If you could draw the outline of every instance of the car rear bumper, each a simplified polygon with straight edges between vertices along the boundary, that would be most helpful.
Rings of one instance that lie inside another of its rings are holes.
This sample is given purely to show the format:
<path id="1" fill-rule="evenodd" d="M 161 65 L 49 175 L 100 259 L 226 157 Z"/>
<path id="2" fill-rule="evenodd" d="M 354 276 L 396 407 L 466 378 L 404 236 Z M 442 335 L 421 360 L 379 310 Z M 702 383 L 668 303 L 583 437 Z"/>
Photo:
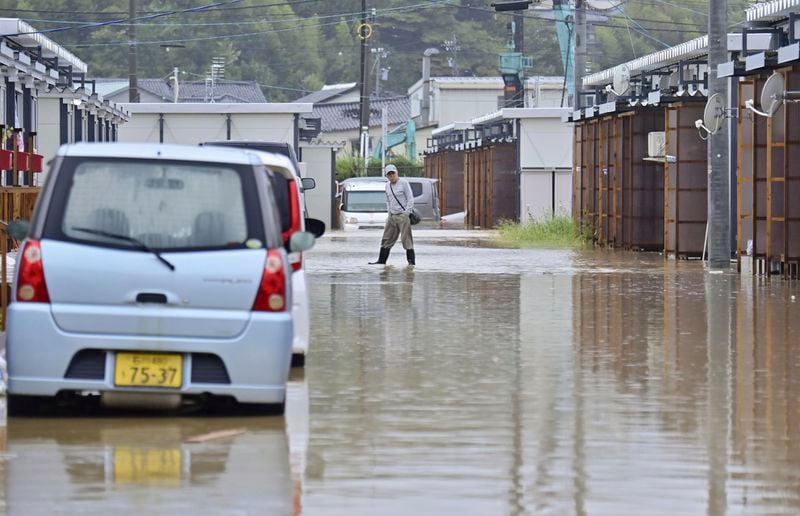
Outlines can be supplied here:
<path id="1" fill-rule="evenodd" d="M 164 394 L 233 396 L 237 401 L 248 403 L 279 403 L 283 401 L 291 360 L 291 350 L 293 334 L 291 315 L 287 313 L 275 314 L 255 313 L 242 333 L 232 338 L 176 338 L 147 336 L 70 333 L 59 330 L 52 318 L 49 305 L 34 303 L 13 303 L 9 308 L 7 341 L 8 387 L 9 394 L 54 396 L 63 391 L 108 391 Z M 119 387 L 114 384 L 114 364 L 117 351 L 179 353 L 183 355 L 182 382 L 180 388 L 138 387 Z M 65 377 L 74 357 L 83 350 L 98 350 L 104 354 L 105 366 L 101 363 L 99 377 L 87 378 Z M 220 382 L 218 378 L 212 383 L 195 381 L 194 366 L 200 364 L 199 356 L 217 356 L 227 374 L 227 382 Z"/>
<path id="2" fill-rule="evenodd" d="M 301 269 L 292 273 L 292 297 L 293 301 L 292 314 L 294 333 L 292 349 L 293 354 L 305 355 L 308 349 L 310 332 L 309 297 L 307 286 L 306 273 L 304 269 Z"/>

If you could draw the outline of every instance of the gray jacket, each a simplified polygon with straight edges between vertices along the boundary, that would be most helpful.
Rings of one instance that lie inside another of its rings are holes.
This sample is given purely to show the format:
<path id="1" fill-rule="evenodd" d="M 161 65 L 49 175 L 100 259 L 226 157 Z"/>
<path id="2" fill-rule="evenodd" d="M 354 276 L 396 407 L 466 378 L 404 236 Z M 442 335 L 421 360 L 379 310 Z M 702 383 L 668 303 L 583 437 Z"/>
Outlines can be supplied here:
<path id="1" fill-rule="evenodd" d="M 390 214 L 411 213 L 414 203 L 412 191 L 409 182 L 402 178 L 398 178 L 397 182 L 394 184 L 388 181 L 386 185 L 387 209 Z"/>

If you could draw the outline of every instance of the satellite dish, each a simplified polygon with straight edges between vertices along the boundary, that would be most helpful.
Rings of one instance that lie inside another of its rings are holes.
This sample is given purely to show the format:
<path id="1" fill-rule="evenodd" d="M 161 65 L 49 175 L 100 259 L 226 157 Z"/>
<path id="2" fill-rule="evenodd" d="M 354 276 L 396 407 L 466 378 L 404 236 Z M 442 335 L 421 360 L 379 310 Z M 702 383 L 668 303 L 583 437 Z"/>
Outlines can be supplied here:
<path id="1" fill-rule="evenodd" d="M 613 74 L 613 85 L 614 93 L 618 96 L 623 96 L 630 89 L 630 71 L 627 65 L 623 64 L 615 68 Z"/>
<path id="2" fill-rule="evenodd" d="M 623 0 L 586 0 L 586 2 L 592 9 L 603 11 L 617 8 L 617 7 L 623 3 Z"/>
<path id="3" fill-rule="evenodd" d="M 781 73 L 773 73 L 764 84 L 760 98 L 761 110 L 769 116 L 773 116 L 779 110 L 783 103 L 785 90 L 784 77 Z"/>
<path id="4" fill-rule="evenodd" d="M 670 87 L 670 75 L 661 75 L 658 82 L 659 86 L 659 90 L 668 90 Z"/>
<path id="5" fill-rule="evenodd" d="M 726 97 L 721 93 L 716 93 L 707 100 L 703 115 L 703 123 L 708 132 L 713 134 L 720 130 L 725 117 L 726 103 Z"/>

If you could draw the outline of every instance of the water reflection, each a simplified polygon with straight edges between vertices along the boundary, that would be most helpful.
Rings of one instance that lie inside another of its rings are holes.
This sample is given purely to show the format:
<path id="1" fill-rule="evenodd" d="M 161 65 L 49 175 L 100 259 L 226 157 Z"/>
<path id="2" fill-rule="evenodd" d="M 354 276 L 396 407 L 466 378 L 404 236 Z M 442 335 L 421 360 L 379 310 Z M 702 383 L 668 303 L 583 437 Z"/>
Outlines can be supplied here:
<path id="1" fill-rule="evenodd" d="M 308 257 L 313 318 L 311 351 L 306 371 L 294 371 L 289 385 L 287 415 L 283 418 L 242 418 L 15 420 L 9 422 L 7 461 L 0 461 L 8 512 L 25 514 L 68 509 L 132 510 L 147 501 L 171 513 L 236 512 L 258 514 L 551 514 L 555 515 L 800 514 L 800 305 L 799 283 L 704 273 L 701 263 L 665 260 L 657 255 L 609 251 L 551 252 L 418 244 L 421 265 L 412 270 L 398 264 L 376 268 L 363 265 L 374 253 L 373 239 L 322 241 Z M 190 444 L 187 437 L 218 430 L 245 430 L 227 440 Z"/>
<path id="2" fill-rule="evenodd" d="M 667 260 L 656 254 L 584 251 L 567 255 L 529 250 L 489 250 L 441 243 L 417 249 L 423 264 L 412 271 L 396 266 L 377 269 L 353 267 L 340 246 L 331 261 L 323 244 L 324 264 L 312 271 L 315 351 L 308 370 L 310 422 L 302 508 L 309 514 L 434 514 L 442 512 L 473 514 L 755 514 L 800 512 L 798 397 L 800 392 L 798 315 L 797 284 L 705 273 L 701 263 Z M 362 252 L 356 241 L 352 254 Z"/>
<path id="3" fill-rule="evenodd" d="M 11 458 L 5 465 L 7 513 L 12 514 L 75 513 L 100 509 L 102 513 L 139 511 L 162 514 L 192 513 L 197 514 L 217 514 L 222 510 L 241 513 L 288 514 L 292 511 L 292 490 L 288 445 L 283 418 L 144 418 L 121 417 L 99 419 L 75 418 L 58 420 L 13 418 L 8 421 L 8 452 Z"/>

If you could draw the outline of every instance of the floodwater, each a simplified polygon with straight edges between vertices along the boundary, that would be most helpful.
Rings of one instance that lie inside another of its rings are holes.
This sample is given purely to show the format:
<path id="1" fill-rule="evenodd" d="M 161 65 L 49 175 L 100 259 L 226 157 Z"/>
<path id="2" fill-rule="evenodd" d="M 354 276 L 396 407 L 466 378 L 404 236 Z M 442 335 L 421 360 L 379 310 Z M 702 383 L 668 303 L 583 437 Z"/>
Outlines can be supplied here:
<path id="1" fill-rule="evenodd" d="M 132 417 L 9 420 L 0 453 L 0 500 L 8 514 L 99 512 L 173 514 L 398 514 L 555 515 L 800 514 L 800 288 L 798 282 L 705 272 L 700 262 L 666 260 L 660 255 L 617 251 L 515 250 L 494 247 L 487 232 L 416 231 L 418 267 L 408 270 L 401 247 L 394 248 L 387 267 L 366 265 L 377 257 L 379 232 L 327 235 L 307 257 L 312 303 L 312 342 L 306 370 L 292 372 L 286 418 Z"/>

